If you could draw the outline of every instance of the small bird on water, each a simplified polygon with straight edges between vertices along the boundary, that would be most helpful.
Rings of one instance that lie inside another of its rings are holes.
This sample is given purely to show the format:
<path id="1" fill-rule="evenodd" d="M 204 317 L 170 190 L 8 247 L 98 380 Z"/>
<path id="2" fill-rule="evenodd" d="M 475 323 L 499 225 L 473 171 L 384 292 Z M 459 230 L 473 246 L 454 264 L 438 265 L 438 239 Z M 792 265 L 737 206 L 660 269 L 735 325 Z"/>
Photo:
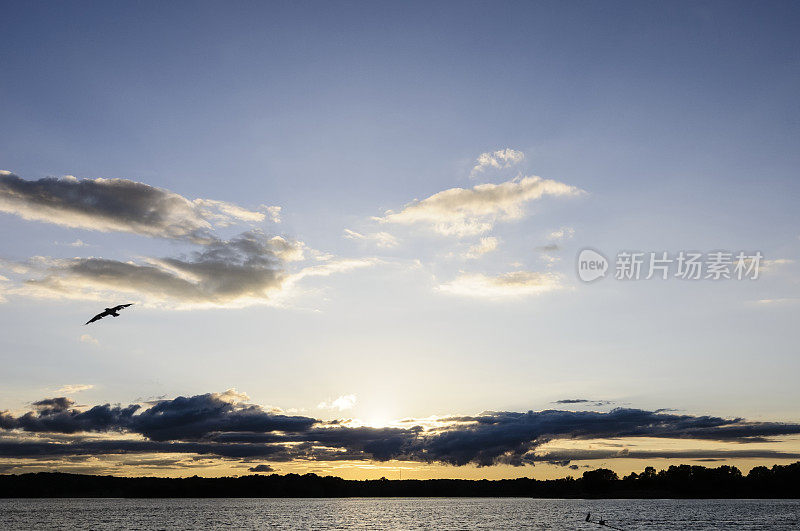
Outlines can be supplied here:
<path id="1" fill-rule="evenodd" d="M 104 311 L 96 315 L 84 324 L 87 325 L 108 316 L 119 317 L 119 311 L 123 309 L 132 305 L 133 303 L 118 305 L 111 308 L 105 308 Z"/>

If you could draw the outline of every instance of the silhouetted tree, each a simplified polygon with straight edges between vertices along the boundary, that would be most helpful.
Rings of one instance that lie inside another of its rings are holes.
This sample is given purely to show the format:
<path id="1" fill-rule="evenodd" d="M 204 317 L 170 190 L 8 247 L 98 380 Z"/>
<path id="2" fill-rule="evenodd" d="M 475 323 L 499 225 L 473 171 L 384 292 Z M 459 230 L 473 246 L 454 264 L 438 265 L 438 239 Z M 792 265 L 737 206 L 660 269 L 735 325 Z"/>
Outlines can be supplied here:
<path id="1" fill-rule="evenodd" d="M 658 472 L 650 466 L 640 473 L 632 473 L 620 480 L 615 472 L 604 468 L 585 472 L 580 479 L 567 478 L 552 480 L 538 480 L 527 478 L 500 480 L 411 480 L 399 481 L 386 479 L 358 481 L 329 476 L 323 477 L 314 474 L 256 475 L 220 478 L 205 478 L 196 476 L 185 478 L 132 478 L 51 473 L 0 475 L 0 497 L 337 497 L 360 496 L 518 496 L 564 498 L 568 497 L 679 498 L 800 498 L 800 462 L 792 464 L 754 467 L 746 477 L 735 467 L 725 465 L 715 468 L 687 465 L 673 466 Z"/>

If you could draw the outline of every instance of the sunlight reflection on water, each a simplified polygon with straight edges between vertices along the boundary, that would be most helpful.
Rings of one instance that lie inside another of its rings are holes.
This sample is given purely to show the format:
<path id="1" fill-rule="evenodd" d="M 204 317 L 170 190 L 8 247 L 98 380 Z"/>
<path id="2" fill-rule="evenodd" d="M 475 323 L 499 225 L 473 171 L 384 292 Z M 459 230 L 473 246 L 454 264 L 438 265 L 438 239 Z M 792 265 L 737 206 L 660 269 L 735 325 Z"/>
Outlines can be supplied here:
<path id="1" fill-rule="evenodd" d="M 233 499 L 0 499 L 0 529 L 191 529 L 206 528 L 263 529 L 517 529 L 609 529 L 583 522 L 587 511 L 624 530 L 798 529 L 799 500 L 568 500 L 509 498 L 376 498 L 278 499 L 241 498 Z"/>

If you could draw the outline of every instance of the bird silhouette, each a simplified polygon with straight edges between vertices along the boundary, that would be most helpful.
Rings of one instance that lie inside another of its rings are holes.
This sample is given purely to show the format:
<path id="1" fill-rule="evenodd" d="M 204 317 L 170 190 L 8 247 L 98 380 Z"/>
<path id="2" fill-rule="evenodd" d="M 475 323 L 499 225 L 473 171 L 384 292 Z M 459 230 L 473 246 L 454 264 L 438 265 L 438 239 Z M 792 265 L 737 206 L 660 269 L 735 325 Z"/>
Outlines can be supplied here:
<path id="1" fill-rule="evenodd" d="M 108 316 L 118 317 L 119 313 L 118 312 L 123 309 L 132 305 L 133 303 L 119 305 L 111 308 L 105 308 L 104 311 L 96 315 L 84 324 L 87 325 Z"/>

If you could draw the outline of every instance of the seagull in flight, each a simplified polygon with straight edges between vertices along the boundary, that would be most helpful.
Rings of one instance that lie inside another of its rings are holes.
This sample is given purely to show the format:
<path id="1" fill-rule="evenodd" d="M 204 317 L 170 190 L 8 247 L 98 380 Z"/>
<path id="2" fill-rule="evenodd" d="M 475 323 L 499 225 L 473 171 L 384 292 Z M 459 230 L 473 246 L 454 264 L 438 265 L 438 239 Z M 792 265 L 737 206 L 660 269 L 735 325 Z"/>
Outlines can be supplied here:
<path id="1" fill-rule="evenodd" d="M 108 316 L 118 317 L 119 313 L 118 312 L 123 309 L 132 305 L 133 303 L 119 305 L 111 308 L 105 308 L 104 311 L 96 315 L 84 324 L 87 325 Z"/>

